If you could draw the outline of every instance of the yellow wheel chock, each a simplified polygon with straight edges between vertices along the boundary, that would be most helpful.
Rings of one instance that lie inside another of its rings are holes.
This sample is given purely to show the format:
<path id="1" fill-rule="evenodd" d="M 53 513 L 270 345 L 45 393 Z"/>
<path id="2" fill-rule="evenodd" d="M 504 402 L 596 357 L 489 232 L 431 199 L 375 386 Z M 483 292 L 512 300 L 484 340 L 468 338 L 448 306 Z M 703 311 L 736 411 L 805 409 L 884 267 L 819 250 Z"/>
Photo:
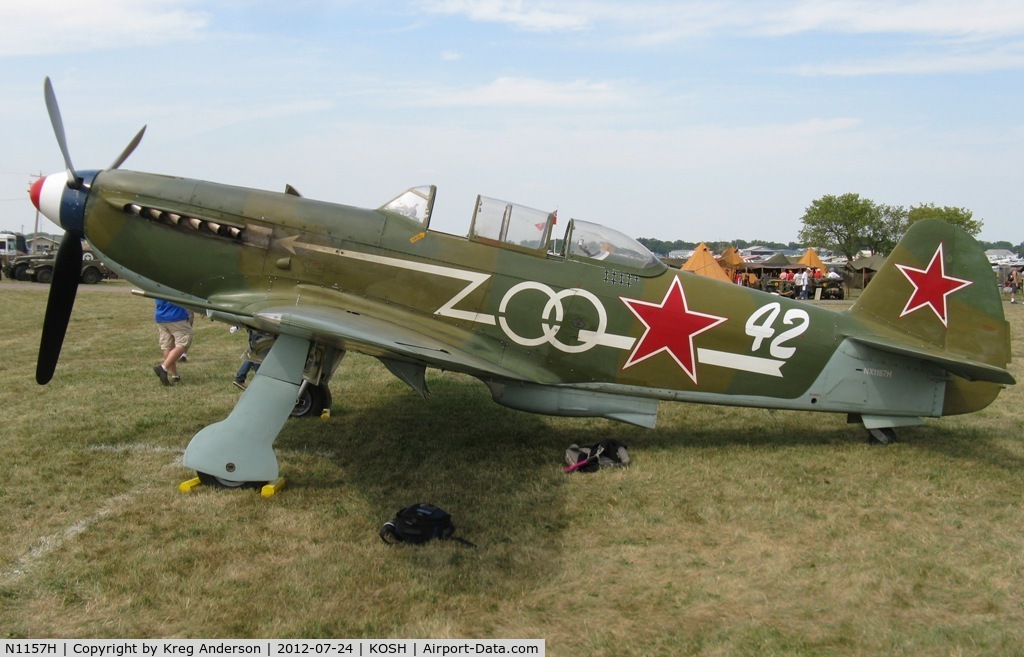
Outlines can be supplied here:
<path id="1" fill-rule="evenodd" d="M 277 492 L 285 487 L 285 480 L 282 476 L 277 479 L 263 486 L 260 493 L 262 497 L 267 498 L 272 497 Z"/>
<path id="2" fill-rule="evenodd" d="M 191 479 L 183 482 L 178 486 L 179 491 L 183 493 L 188 493 L 198 486 L 203 485 L 199 477 L 195 477 Z"/>

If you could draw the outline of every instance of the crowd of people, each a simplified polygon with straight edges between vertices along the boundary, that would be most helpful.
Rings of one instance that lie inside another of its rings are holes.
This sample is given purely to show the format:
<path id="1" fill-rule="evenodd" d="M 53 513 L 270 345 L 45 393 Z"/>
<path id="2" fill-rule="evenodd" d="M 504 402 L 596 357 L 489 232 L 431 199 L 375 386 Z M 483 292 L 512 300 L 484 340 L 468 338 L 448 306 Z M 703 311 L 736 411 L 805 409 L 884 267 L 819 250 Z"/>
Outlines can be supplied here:
<path id="1" fill-rule="evenodd" d="M 795 270 L 791 269 L 782 270 L 779 275 L 779 280 L 791 282 L 796 292 L 796 298 L 803 299 L 809 299 L 815 287 L 820 287 L 820 281 L 824 279 L 837 280 L 841 279 L 841 275 L 834 270 L 829 270 L 827 274 L 823 272 L 821 268 L 809 267 Z"/>
<path id="2" fill-rule="evenodd" d="M 785 295 L 808 300 L 813 295 L 815 287 L 821 287 L 821 280 L 841 280 L 843 276 L 834 270 L 824 271 L 820 268 L 810 267 L 781 269 L 775 279 L 781 282 L 780 293 L 784 290 L 791 293 Z M 734 280 L 736 284 L 755 288 L 759 285 L 757 276 L 751 273 L 743 271 L 737 271 Z"/>

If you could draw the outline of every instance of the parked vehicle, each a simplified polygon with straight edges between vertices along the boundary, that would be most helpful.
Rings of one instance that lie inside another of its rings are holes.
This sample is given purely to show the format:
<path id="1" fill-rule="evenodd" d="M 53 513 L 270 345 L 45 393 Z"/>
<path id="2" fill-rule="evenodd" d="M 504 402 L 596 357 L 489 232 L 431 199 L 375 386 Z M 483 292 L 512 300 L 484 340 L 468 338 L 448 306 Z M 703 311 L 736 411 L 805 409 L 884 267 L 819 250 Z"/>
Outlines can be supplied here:
<path id="1" fill-rule="evenodd" d="M 16 258 L 27 253 L 27 245 L 24 235 L 17 233 L 0 233 L 0 270 L 9 277 L 12 277 L 9 267 L 9 264 Z"/>
<path id="2" fill-rule="evenodd" d="M 841 300 L 845 299 L 845 291 L 842 279 L 825 279 L 815 279 L 813 290 L 821 290 L 820 299 Z M 775 278 L 767 278 L 762 281 L 761 289 L 767 292 L 791 298 L 796 297 L 796 290 L 792 281 Z M 812 296 L 816 293 L 812 291 Z"/>
<path id="3" fill-rule="evenodd" d="M 25 281 L 30 280 L 27 271 L 31 266 L 32 260 L 41 257 L 38 255 L 31 255 L 22 254 L 10 257 L 4 261 L 4 273 L 9 279 Z"/>
<path id="4" fill-rule="evenodd" d="M 30 280 L 41 283 L 48 284 L 52 281 L 54 265 L 56 258 L 53 254 L 45 256 L 30 256 L 25 258 L 26 262 L 20 262 L 14 265 L 14 277 L 20 280 Z M 82 261 L 81 283 L 94 284 L 111 277 L 111 272 L 102 262 L 95 259 L 90 259 Z"/>

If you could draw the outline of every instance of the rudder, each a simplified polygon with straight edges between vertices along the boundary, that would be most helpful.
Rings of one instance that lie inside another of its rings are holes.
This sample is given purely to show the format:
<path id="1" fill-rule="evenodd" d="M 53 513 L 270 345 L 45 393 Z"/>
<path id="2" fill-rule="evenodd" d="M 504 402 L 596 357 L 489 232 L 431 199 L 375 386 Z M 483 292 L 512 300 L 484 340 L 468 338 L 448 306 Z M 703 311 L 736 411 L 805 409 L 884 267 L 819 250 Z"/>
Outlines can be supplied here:
<path id="1" fill-rule="evenodd" d="M 858 336 L 862 341 L 886 350 L 915 355 L 934 362 L 967 381 L 983 381 L 995 384 L 1014 383 L 1013 378 L 1005 369 L 1010 361 L 1010 331 L 1004 316 L 1002 302 L 992 269 L 979 243 L 959 227 L 939 220 L 924 220 L 914 224 L 895 248 L 849 312 L 854 317 L 871 328 L 872 335 Z"/>

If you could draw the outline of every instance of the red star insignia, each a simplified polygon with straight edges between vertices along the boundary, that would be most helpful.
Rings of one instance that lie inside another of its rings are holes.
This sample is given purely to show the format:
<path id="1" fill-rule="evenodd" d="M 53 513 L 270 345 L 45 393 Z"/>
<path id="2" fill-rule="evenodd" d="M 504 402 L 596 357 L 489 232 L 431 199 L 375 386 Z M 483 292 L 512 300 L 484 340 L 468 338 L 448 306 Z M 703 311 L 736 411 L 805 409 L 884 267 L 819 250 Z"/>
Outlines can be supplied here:
<path id="1" fill-rule="evenodd" d="M 694 337 L 724 322 L 727 318 L 689 310 L 681 282 L 677 275 L 660 303 L 653 303 L 641 300 L 622 298 L 622 300 L 645 326 L 646 330 L 637 342 L 623 369 L 663 352 L 668 353 L 690 378 L 697 383 Z"/>
<path id="2" fill-rule="evenodd" d="M 947 297 L 954 292 L 973 284 L 973 281 L 945 276 L 943 246 L 940 242 L 926 270 L 897 264 L 896 266 L 915 288 L 900 316 L 903 317 L 923 307 L 929 306 L 944 326 L 948 326 L 947 309 Z"/>

